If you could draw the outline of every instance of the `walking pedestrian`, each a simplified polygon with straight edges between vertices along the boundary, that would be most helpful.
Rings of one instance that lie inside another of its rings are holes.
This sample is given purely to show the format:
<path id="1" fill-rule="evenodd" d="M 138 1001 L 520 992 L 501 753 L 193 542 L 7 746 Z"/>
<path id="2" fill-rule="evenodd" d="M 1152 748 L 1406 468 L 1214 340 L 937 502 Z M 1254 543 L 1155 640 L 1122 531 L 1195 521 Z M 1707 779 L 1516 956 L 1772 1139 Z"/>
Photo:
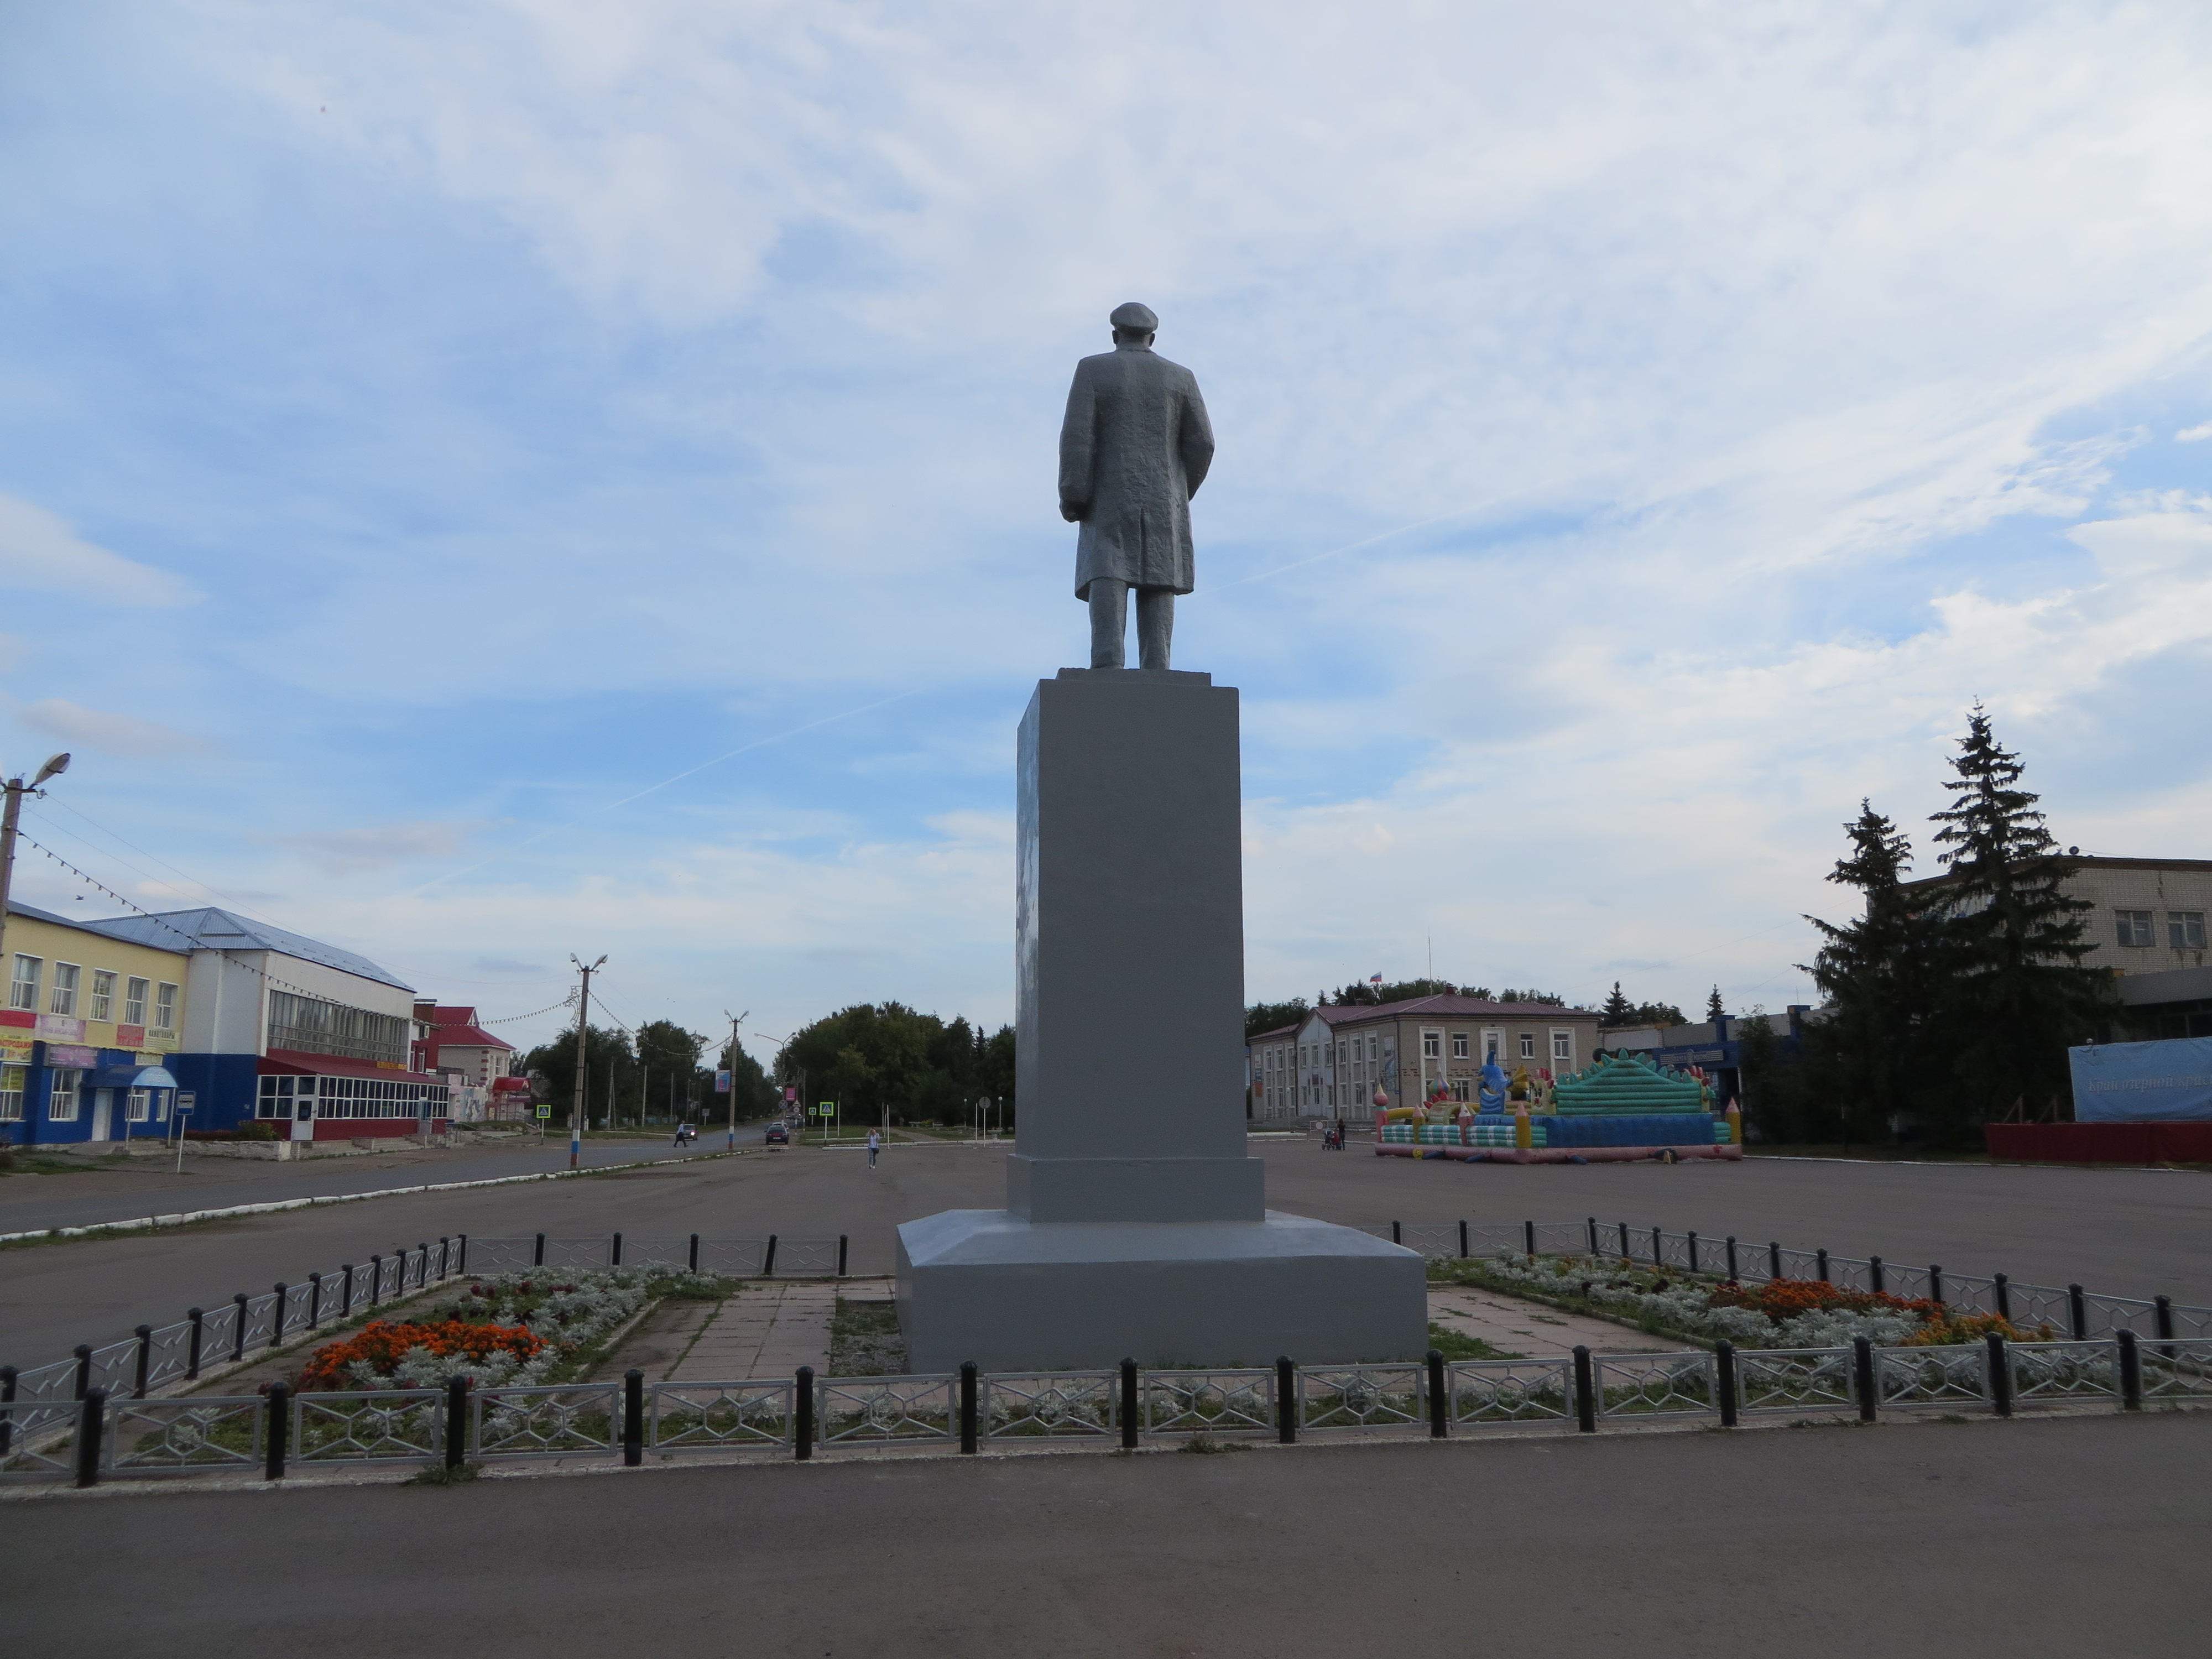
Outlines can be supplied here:
<path id="1" fill-rule="evenodd" d="M 878 1154 L 881 1145 L 880 1133 L 872 1127 L 869 1133 L 867 1139 L 868 1168 L 872 1171 L 876 1168 Z"/>

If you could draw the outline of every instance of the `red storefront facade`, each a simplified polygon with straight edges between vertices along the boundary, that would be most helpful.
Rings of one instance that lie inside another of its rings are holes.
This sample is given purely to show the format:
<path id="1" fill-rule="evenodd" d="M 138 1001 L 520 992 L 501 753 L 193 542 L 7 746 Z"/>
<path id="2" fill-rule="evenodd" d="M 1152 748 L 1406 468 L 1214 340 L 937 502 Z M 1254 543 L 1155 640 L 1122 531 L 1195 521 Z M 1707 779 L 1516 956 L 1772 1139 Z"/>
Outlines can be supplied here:
<path id="1" fill-rule="evenodd" d="M 397 1066 L 296 1050 L 271 1048 L 258 1061 L 258 1089 L 256 1119 L 273 1122 L 289 1122 L 294 1139 L 343 1139 L 444 1133 L 449 1124 L 449 1086 L 446 1078 Z"/>

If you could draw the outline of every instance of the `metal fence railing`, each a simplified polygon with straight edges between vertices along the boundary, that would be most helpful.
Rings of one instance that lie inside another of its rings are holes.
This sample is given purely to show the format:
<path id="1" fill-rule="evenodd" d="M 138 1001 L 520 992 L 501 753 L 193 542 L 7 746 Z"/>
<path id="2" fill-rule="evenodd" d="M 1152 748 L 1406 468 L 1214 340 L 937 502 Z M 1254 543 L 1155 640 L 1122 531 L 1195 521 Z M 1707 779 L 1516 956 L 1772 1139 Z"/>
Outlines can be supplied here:
<path id="1" fill-rule="evenodd" d="M 21 1407 L 24 1422 L 58 1421 L 94 1388 L 112 1400 L 148 1398 L 173 1386 L 212 1377 L 337 1325 L 465 1274 L 547 1268 L 587 1270 L 625 1266 L 670 1267 L 746 1279 L 844 1276 L 848 1253 L 848 1238 L 703 1239 L 698 1236 L 632 1240 L 617 1234 L 592 1237 L 442 1237 L 283 1283 L 257 1295 L 242 1292 L 161 1327 L 141 1325 L 131 1338 L 100 1346 L 81 1345 L 71 1358 L 34 1367 L 0 1366 L 0 1404 Z"/>
<path id="2" fill-rule="evenodd" d="M 1363 1225 L 1359 1230 L 1405 1245 L 1431 1259 L 1492 1255 L 1504 1250 L 1551 1256 L 1592 1255 L 1753 1285 L 1785 1279 L 1828 1282 L 1840 1287 L 1940 1303 L 1963 1311 L 1999 1315 L 2024 1331 L 2048 1328 L 2069 1340 L 2089 1340 L 2125 1330 L 2161 1340 L 2212 1337 L 2212 1308 L 2180 1304 L 2168 1297 L 2127 1297 L 2087 1291 L 2078 1284 L 2058 1288 L 2014 1279 L 2001 1273 L 1985 1277 L 1954 1273 L 1940 1266 L 1902 1264 L 1879 1257 L 1855 1258 L 1779 1243 L 1606 1223 L 1590 1218 L 1581 1223 L 1393 1222 Z"/>
<path id="3" fill-rule="evenodd" d="M 2000 1337 L 1955 1347 L 1877 1347 L 1865 1340 L 1826 1351 L 1714 1351 L 1598 1356 L 1582 1346 L 1559 1359 L 1407 1363 L 1199 1370 L 1107 1369 L 1094 1370 L 839 1377 L 653 1383 L 635 1370 L 620 1381 L 554 1386 L 403 1389 L 294 1395 L 282 1383 L 250 1396 L 112 1397 L 100 1386 L 57 1409 L 18 1400 L 0 1406 L 0 1480 L 95 1483 L 112 1476 L 283 1478 L 304 1470 L 398 1464 L 500 1465 L 537 1460 L 630 1466 L 701 1454 L 808 1457 L 902 1449 L 963 1452 L 1051 1443 L 1127 1449 L 1206 1436 L 1248 1440 L 1362 1436 L 1440 1438 L 1495 1430 L 1581 1432 L 1668 1424 L 1729 1427 L 1757 1415 L 1856 1415 L 1863 1423 L 1919 1409 L 2014 1414 L 2103 1407 L 2125 1411 L 2212 1402 L 2212 1339 L 2148 1340 L 2124 1328 L 2100 1340 L 2008 1343 Z"/>

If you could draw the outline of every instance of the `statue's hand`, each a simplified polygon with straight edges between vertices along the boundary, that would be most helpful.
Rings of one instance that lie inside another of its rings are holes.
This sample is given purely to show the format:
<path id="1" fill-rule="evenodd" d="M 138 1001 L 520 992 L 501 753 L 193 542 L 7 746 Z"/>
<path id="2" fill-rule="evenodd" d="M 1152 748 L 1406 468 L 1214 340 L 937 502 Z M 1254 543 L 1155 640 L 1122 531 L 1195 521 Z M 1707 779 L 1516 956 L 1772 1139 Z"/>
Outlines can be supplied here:
<path id="1" fill-rule="evenodd" d="M 1064 520 L 1072 523 L 1080 522 L 1086 517 L 1089 510 L 1087 504 L 1078 504 L 1064 501 L 1060 503 L 1060 511 Z"/>

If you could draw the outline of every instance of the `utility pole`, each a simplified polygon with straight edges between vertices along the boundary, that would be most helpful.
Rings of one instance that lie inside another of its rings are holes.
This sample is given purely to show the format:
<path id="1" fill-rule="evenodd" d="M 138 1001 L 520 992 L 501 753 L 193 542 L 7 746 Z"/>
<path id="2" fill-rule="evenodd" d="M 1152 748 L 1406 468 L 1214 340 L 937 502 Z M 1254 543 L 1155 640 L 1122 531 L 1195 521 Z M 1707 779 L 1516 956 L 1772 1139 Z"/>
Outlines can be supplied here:
<path id="1" fill-rule="evenodd" d="M 67 751 L 50 757 L 27 785 L 21 775 L 4 782 L 5 798 L 4 811 L 0 811 L 0 968 L 12 971 L 4 951 L 8 896 L 9 893 L 22 797 L 27 793 L 40 793 L 43 783 L 67 770 L 72 758 Z"/>
<path id="2" fill-rule="evenodd" d="M 728 1079 L 726 1150 L 734 1151 L 734 1134 L 737 1067 L 736 1061 L 739 1053 L 738 1030 L 744 1019 L 750 1015 L 748 1010 L 731 1018 L 731 1033 L 726 1057 Z"/>
<path id="3" fill-rule="evenodd" d="M 575 1082 L 572 1103 L 569 1169 L 580 1168 L 582 1115 L 586 1105 L 588 1006 L 590 976 L 607 960 L 604 953 L 593 964 L 585 965 L 572 953 L 571 962 L 579 969 L 581 977 L 579 1003 Z"/>

